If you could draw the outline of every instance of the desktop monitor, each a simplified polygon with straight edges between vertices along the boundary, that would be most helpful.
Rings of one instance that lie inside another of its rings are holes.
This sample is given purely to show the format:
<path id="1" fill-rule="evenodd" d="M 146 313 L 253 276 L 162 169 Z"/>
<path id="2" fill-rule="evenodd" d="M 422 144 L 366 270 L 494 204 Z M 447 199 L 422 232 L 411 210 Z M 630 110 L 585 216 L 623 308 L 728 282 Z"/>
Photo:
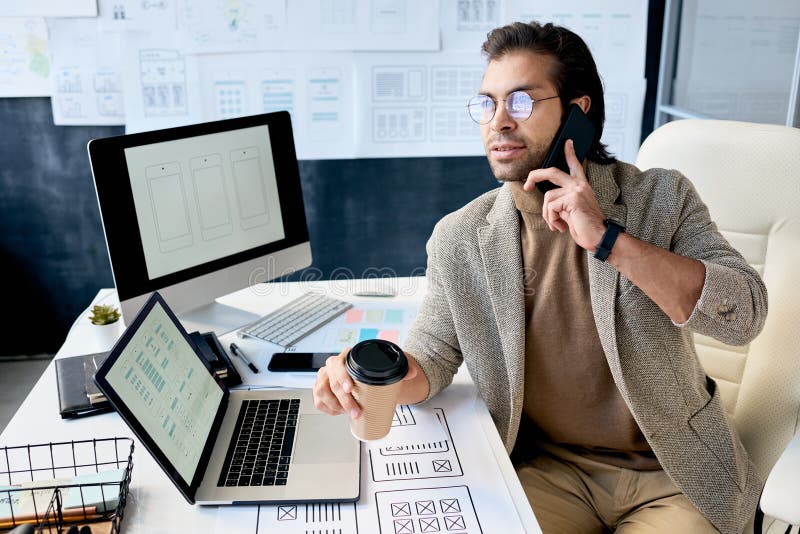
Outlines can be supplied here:
<path id="1" fill-rule="evenodd" d="M 128 324 L 153 291 L 157 290 L 190 328 L 211 329 L 219 333 L 232 330 L 256 319 L 255 315 L 217 303 L 215 299 L 232 292 L 311 265 L 311 253 L 289 112 L 279 112 L 93 140 L 87 146 L 114 280 L 124 318 Z"/>

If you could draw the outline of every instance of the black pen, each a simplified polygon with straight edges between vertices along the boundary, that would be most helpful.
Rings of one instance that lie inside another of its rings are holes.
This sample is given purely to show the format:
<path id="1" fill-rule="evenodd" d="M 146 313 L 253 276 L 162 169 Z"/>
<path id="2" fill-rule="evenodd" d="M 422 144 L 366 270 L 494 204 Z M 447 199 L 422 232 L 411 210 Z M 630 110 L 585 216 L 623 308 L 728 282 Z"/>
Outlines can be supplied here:
<path id="1" fill-rule="evenodd" d="M 254 373 L 259 373 L 258 368 L 252 363 L 235 343 L 230 343 L 230 349 L 233 354 L 243 360 L 253 372 Z"/>

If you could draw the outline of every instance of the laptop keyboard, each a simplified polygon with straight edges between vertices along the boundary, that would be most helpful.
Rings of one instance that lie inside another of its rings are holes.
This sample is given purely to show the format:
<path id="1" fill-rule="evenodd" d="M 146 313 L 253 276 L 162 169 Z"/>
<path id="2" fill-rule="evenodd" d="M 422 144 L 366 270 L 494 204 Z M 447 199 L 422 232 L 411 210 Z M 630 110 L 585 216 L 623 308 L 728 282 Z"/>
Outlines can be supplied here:
<path id="1" fill-rule="evenodd" d="M 274 400 L 247 400 L 243 401 L 218 483 L 218 486 L 261 486 L 286 485 L 296 429 L 300 399 L 276 399 Z"/>

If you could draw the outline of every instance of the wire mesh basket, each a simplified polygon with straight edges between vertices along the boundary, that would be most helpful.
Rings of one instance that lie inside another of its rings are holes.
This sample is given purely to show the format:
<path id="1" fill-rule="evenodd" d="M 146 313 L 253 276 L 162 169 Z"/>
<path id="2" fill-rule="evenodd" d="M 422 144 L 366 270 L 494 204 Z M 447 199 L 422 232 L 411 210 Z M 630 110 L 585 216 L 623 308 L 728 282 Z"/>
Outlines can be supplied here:
<path id="1" fill-rule="evenodd" d="M 103 532 L 119 533 L 129 489 L 133 464 L 134 443 L 131 438 L 116 437 L 110 438 L 19 446 L 0 447 L 0 533 L 23 524 L 33 524 L 37 533 L 62 533 L 73 525 L 90 525 L 103 522 Z"/>

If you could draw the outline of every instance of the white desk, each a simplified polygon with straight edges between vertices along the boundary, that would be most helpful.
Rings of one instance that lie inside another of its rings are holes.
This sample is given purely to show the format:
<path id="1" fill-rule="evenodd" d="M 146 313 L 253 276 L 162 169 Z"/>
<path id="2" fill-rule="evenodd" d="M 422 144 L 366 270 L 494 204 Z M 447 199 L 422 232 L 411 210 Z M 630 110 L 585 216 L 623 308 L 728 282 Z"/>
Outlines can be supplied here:
<path id="1" fill-rule="evenodd" d="M 242 507 L 238 510 L 193 506 L 186 503 L 143 446 L 136 444 L 130 496 L 123 526 L 128 533 L 193 532 L 219 531 L 255 534 L 257 525 L 248 518 L 255 507 Z M 517 513 L 509 520 L 515 525 L 513 532 L 540 533 L 531 509 L 483 401 L 478 398 L 474 387 L 465 371 L 456 376 L 455 383 L 436 398 L 456 411 L 474 415 L 484 436 L 453 436 L 463 450 L 487 450 L 480 460 L 482 473 L 501 477 L 508 492 L 504 495 L 491 495 L 495 502 L 477 503 L 476 508 L 483 533 L 497 532 L 485 514 L 481 520 L 481 511 L 504 506 Z M 0 445 L 16 445 L 117 436 L 134 436 L 123 421 L 114 413 L 73 420 L 62 420 L 59 415 L 54 366 L 51 362 L 46 370 L 0 437 Z M 359 301 L 386 302 L 385 298 L 355 298 L 346 296 L 352 286 L 352 282 L 329 282 L 266 284 L 227 296 L 220 301 L 263 315 L 308 289 L 323 290 L 336 297 Z M 87 320 L 88 313 L 84 312 L 74 324 L 56 358 L 109 349 L 114 340 Z M 425 278 L 394 278 L 398 301 L 420 302 L 425 290 Z M 367 480 L 367 469 L 362 462 L 362 497 L 357 506 L 376 505 L 375 483 Z M 464 472 L 460 478 L 442 479 L 427 486 L 473 486 L 473 494 L 480 485 L 480 480 L 467 484 L 470 473 Z M 93 303 L 114 301 L 116 297 L 112 290 L 100 290 Z M 246 383 L 253 375 L 234 357 L 236 363 Z M 369 521 L 362 521 L 359 515 L 359 533 L 373 532 Z M 265 374 L 267 351 L 255 358 Z M 474 446 L 472 440 L 479 440 L 486 445 L 483 449 Z M 382 523 L 381 534 L 394 534 Z"/>

